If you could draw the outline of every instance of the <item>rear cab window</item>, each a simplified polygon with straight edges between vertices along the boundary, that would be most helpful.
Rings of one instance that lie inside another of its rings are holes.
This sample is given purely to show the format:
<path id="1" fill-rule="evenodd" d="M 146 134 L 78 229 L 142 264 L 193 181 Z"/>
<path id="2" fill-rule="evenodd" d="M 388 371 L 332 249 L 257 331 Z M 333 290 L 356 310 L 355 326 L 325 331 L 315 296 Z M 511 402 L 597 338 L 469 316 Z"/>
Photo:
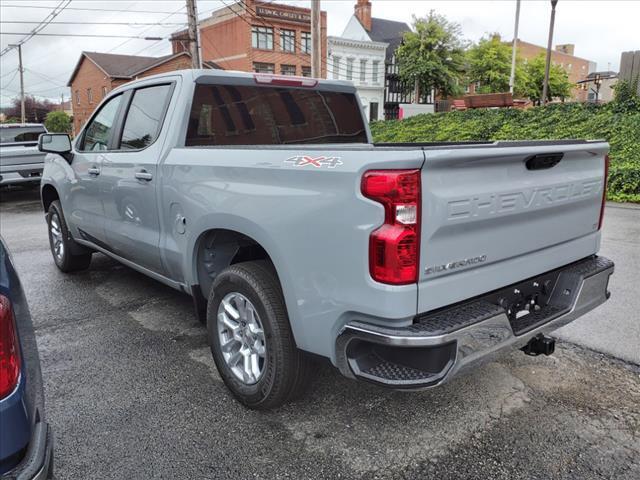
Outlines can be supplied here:
<path id="1" fill-rule="evenodd" d="M 46 132 L 45 128 L 42 126 L 33 125 L 35 126 L 15 126 L 17 127 L 9 126 L 0 128 L 0 144 L 37 144 L 39 135 Z"/>
<path id="2" fill-rule="evenodd" d="M 368 143 L 368 138 L 358 99 L 354 93 L 348 93 L 301 88 L 238 85 L 198 84 L 195 89 L 186 136 L 186 146 L 319 144 L 334 143 Z"/>

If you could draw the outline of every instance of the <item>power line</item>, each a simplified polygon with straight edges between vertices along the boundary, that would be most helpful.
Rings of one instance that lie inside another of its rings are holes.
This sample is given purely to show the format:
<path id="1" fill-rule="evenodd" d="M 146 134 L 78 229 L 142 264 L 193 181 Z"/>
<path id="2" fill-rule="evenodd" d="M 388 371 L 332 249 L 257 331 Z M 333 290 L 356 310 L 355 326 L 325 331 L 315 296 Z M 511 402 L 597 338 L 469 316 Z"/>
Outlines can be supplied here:
<path id="1" fill-rule="evenodd" d="M 172 16 L 182 12 L 180 11 L 187 7 L 185 7 L 184 5 L 179 8 L 173 12 L 169 13 L 168 14 L 168 15 L 164 17 L 160 20 L 161 22 L 171 17 Z M 128 39 L 109 50 L 108 49 L 107 53 L 110 53 L 119 48 L 125 45 L 131 41 L 133 39 Z M 142 33 L 143 33 L 147 32 L 153 28 L 154 27 L 150 27 L 145 29 L 144 29 Z M 140 51 L 144 51 L 146 49 L 144 49 Z M 183 25 L 185 25 L 184 22 Z"/>
<path id="2" fill-rule="evenodd" d="M 18 68 L 11 70 L 3 75 L 0 76 L 0 80 L 2 78 L 4 78 L 10 75 L 15 72 L 17 72 Z"/>
<path id="3" fill-rule="evenodd" d="M 57 83 L 58 81 L 52 78 L 38 72 L 34 71 L 34 70 L 29 68 L 25 68 L 25 71 L 27 71 L 45 80 L 44 82 L 40 82 L 31 85 L 31 88 L 38 87 L 36 86 L 41 85 L 44 83 L 51 84 L 55 84 L 57 89 L 58 88 L 64 88 L 67 86 L 63 85 L 58 85 Z"/>
<path id="4" fill-rule="evenodd" d="M 50 25 L 105 25 L 128 26 L 183 26 L 184 22 L 165 23 L 160 21 L 158 22 L 85 22 L 63 21 L 53 21 L 48 23 Z M 18 20 L 14 21 L 4 20 L 0 20 L 0 24 L 30 24 L 41 23 L 37 21 L 28 21 Z"/>
<path id="5" fill-rule="evenodd" d="M 19 71 L 20 70 L 16 68 L 13 72 L 13 76 L 11 78 L 5 85 L 10 85 L 13 81 L 17 75 Z M 2 87 L 2 89 L 6 89 L 6 87 Z"/>
<path id="6" fill-rule="evenodd" d="M 28 33 L 22 33 L 17 35 L 27 35 L 23 39 L 18 42 L 17 41 L 17 45 L 22 45 L 32 38 L 37 34 L 43 30 L 50 22 L 64 10 L 68 7 L 72 0 L 61 0 L 60 2 L 37 26 Z M 16 46 L 14 45 L 9 45 L 0 52 L 0 57 L 8 52 Z"/>
<path id="7" fill-rule="evenodd" d="M 80 34 L 58 33 L 29 33 L 29 35 L 34 36 L 68 37 L 84 37 L 107 38 L 125 38 L 130 39 L 153 40 L 162 40 L 169 39 L 169 37 L 149 37 L 137 36 L 119 35 L 97 34 Z M 20 32 L 1 32 L 0 30 L 0 35 L 25 35 L 28 33 Z"/>
<path id="8" fill-rule="evenodd" d="M 132 13 L 161 14 L 167 14 L 172 12 L 160 11 L 138 10 L 130 10 L 97 8 L 77 7 L 69 7 L 65 10 L 74 11 L 94 11 L 109 12 Z M 40 6 L 34 5 L 8 5 L 4 4 L 2 8 L 18 8 L 22 9 L 24 8 L 39 9 L 50 9 L 51 7 Z"/>

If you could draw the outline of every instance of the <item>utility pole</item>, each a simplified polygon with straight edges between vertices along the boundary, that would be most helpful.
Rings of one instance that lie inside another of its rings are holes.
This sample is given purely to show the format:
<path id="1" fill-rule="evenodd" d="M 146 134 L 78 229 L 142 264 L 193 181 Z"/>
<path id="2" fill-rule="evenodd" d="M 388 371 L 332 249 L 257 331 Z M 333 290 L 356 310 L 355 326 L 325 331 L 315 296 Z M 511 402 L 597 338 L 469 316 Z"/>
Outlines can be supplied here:
<path id="1" fill-rule="evenodd" d="M 186 4 L 188 20 L 188 25 L 189 47 L 192 63 L 192 69 L 198 69 L 202 68 L 201 58 L 199 27 L 198 29 L 197 11 L 196 0 L 186 0 Z"/>
<path id="2" fill-rule="evenodd" d="M 20 76 L 20 86 L 21 108 L 21 123 L 25 123 L 26 119 L 25 108 L 24 81 L 23 76 L 24 71 L 22 59 L 21 44 L 9 44 L 8 47 L 17 48 L 18 52 L 18 56 L 19 64 L 18 69 Z"/>
<path id="3" fill-rule="evenodd" d="M 547 103 L 547 97 L 549 86 L 550 65 L 551 61 L 551 53 L 553 40 L 553 36 L 555 17 L 555 11 L 558 0 L 551 0 L 552 9 L 551 14 L 547 49 L 546 56 L 545 76 L 544 79 L 542 95 L 541 104 L 544 105 Z"/>
<path id="4" fill-rule="evenodd" d="M 312 41 L 311 39 L 312 49 L 311 55 L 312 65 L 312 71 L 311 76 L 315 78 L 321 78 L 321 21 L 320 0 L 311 0 L 311 33 Z"/>
<path id="5" fill-rule="evenodd" d="M 516 62 L 517 44 L 519 23 L 520 7 L 521 1 L 517 0 L 516 9 L 515 22 L 513 43 L 512 50 L 512 54 L 511 71 L 509 85 L 510 89 L 510 93 L 514 93 L 515 75 Z"/>

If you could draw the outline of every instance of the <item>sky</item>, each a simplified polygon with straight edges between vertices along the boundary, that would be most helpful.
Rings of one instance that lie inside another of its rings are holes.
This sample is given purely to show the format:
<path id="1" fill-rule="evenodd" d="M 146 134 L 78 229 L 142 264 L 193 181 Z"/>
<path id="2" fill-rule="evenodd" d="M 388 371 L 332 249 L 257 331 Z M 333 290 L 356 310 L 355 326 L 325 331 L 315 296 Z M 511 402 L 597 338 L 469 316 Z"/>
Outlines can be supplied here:
<path id="1" fill-rule="evenodd" d="M 598 70 L 618 70 L 621 51 L 640 50 L 640 0 L 558 0 L 553 44 L 575 43 L 575 55 L 597 62 Z M 144 40 L 140 39 L 36 36 L 23 45 L 25 92 L 59 102 L 62 93 L 67 100 L 70 94 L 66 84 L 82 50 L 153 56 L 159 56 L 171 53 L 169 40 Z M 186 24 L 185 0 L 74 0 L 53 20 L 57 22 L 95 22 L 99 25 L 49 24 L 41 33 L 90 34 L 166 37 Z M 432 10 L 461 25 L 464 38 L 474 43 L 488 33 L 499 32 L 504 39 L 511 40 L 513 35 L 516 0 L 453 0 L 443 1 L 415 0 L 372 0 L 372 13 L 374 17 L 411 23 L 413 16 L 425 16 Z M 67 0 L 1 0 L 0 5 L 0 50 L 21 39 L 24 35 L 9 35 L 10 32 L 28 32 L 38 24 L 7 23 L 13 21 L 42 21 L 55 6 Z M 551 7 L 549 0 L 521 0 L 519 39 L 546 46 Z M 18 56 L 15 49 L 0 57 L 0 104 L 5 107 L 19 91 Z M 340 35 L 353 12 L 354 0 L 321 0 L 321 8 L 328 13 L 328 35 Z M 233 0 L 198 0 L 199 18 L 206 18 L 216 9 L 231 4 Z M 308 7 L 309 1 L 276 0 L 276 2 Z M 136 22 L 164 24 L 150 26 L 135 25 Z M 106 11 L 80 11 L 75 8 L 102 9 Z M 104 25 L 104 23 L 123 23 L 129 25 Z"/>

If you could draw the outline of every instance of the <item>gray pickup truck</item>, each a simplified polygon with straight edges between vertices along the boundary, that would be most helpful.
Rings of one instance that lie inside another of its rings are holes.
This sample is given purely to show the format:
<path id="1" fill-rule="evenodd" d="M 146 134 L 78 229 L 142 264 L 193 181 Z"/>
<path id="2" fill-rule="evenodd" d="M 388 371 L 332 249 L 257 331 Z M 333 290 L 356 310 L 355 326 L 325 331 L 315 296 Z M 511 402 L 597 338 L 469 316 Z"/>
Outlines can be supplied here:
<path id="1" fill-rule="evenodd" d="M 437 386 L 507 347 L 523 348 L 528 354 L 553 353 L 554 342 L 544 334 L 570 322 L 607 300 L 613 262 L 595 255 L 599 249 L 606 182 L 608 145 L 601 141 L 432 143 L 374 145 L 354 88 L 351 83 L 259 74 L 189 70 L 154 76 L 122 86 L 107 96 L 72 144 L 67 135 L 41 135 L 39 149 L 48 154 L 40 188 L 54 261 L 64 273 L 87 268 L 96 251 L 192 296 L 197 315 L 206 323 L 213 357 L 224 382 L 240 401 L 251 408 L 271 408 L 299 395 L 313 375 L 313 359 L 327 358 L 346 376 L 397 389 L 416 389 Z"/>
<path id="2" fill-rule="evenodd" d="M 33 184 L 37 186 L 40 181 L 44 165 L 44 154 L 38 151 L 38 138 L 40 134 L 47 132 L 43 124 L 30 123 L 32 124 L 0 124 L 0 186 L 15 185 L 28 185 Z"/>

